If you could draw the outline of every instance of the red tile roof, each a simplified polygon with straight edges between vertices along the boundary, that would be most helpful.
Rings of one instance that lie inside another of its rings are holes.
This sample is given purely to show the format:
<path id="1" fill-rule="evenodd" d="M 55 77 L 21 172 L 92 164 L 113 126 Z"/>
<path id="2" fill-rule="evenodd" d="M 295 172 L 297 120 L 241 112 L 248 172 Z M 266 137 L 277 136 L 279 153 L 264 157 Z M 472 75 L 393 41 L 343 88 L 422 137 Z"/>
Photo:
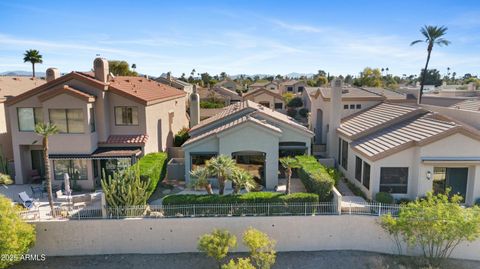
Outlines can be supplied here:
<path id="1" fill-rule="evenodd" d="M 184 96 L 186 95 L 186 93 L 173 87 L 157 82 L 153 80 L 141 77 L 127 76 L 119 76 L 114 78 L 109 81 L 109 90 L 118 94 L 123 95 L 127 95 L 128 97 L 132 97 L 144 102 L 148 105 L 154 103 L 156 101 Z"/>
<path id="2" fill-rule="evenodd" d="M 108 141 L 101 143 L 104 144 L 144 144 L 146 143 L 148 139 L 148 135 L 144 134 L 140 134 L 138 135 L 110 135 L 107 140 Z"/>

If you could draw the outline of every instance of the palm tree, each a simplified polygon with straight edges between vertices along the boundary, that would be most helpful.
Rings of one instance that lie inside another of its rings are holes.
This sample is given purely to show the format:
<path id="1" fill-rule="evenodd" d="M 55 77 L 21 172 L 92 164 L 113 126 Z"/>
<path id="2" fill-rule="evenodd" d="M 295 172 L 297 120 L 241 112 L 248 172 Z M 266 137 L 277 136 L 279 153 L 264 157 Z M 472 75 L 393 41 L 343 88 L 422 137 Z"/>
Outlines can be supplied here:
<path id="1" fill-rule="evenodd" d="M 216 157 L 214 157 L 208 161 L 207 160 L 206 166 L 209 171 L 211 175 L 217 175 L 217 177 L 219 184 L 219 194 L 222 195 L 224 194 L 225 182 L 231 174 L 234 169 L 235 169 L 236 165 L 234 160 L 228 156 L 224 155 L 220 155 Z"/>
<path id="2" fill-rule="evenodd" d="M 237 168 L 232 170 L 231 179 L 234 184 L 233 194 L 238 194 L 241 189 L 244 188 L 248 191 L 254 190 L 257 186 L 257 185 L 252 175 L 245 170 L 240 168 Z"/>
<path id="3" fill-rule="evenodd" d="M 290 194 L 291 184 L 292 169 L 301 167 L 297 159 L 292 157 L 284 157 L 280 159 L 280 162 L 282 166 L 285 170 L 287 178 L 286 190 L 286 194 Z"/>
<path id="4" fill-rule="evenodd" d="M 48 148 L 48 140 L 49 136 L 53 135 L 58 133 L 59 131 L 56 125 L 51 125 L 48 123 L 38 123 L 35 127 L 35 133 L 43 137 L 42 140 L 45 170 L 45 176 L 47 184 L 47 188 L 49 204 L 52 212 L 52 217 L 55 218 L 55 213 L 53 205 L 52 183 L 50 176 L 50 168 Z"/>
<path id="5" fill-rule="evenodd" d="M 43 63 L 42 55 L 40 54 L 38 50 L 30 49 L 31 50 L 27 50 L 24 54 L 24 62 L 30 62 L 32 65 L 32 76 L 35 77 L 35 64 L 38 63 Z"/>
<path id="6" fill-rule="evenodd" d="M 135 63 L 134 62 L 131 66 L 131 67 L 135 72 L 137 67 Z"/>
<path id="7" fill-rule="evenodd" d="M 190 172 L 190 176 L 194 179 L 191 185 L 195 187 L 205 188 L 208 194 L 213 194 L 211 184 L 207 178 L 211 175 L 206 167 L 197 167 L 196 169 Z"/>
<path id="8" fill-rule="evenodd" d="M 427 49 L 428 55 L 427 53 L 427 58 L 425 66 L 422 73 L 422 79 L 421 83 L 419 99 L 419 103 L 421 103 L 423 92 L 424 84 L 426 79 L 426 75 L 431 54 L 434 45 L 436 44 L 440 46 L 448 46 L 451 42 L 447 40 L 443 37 L 448 29 L 447 27 L 443 26 L 440 27 L 436 26 L 429 26 L 425 25 L 420 31 L 425 39 L 421 39 L 411 42 L 410 46 L 420 43 L 424 42 L 428 44 Z"/>

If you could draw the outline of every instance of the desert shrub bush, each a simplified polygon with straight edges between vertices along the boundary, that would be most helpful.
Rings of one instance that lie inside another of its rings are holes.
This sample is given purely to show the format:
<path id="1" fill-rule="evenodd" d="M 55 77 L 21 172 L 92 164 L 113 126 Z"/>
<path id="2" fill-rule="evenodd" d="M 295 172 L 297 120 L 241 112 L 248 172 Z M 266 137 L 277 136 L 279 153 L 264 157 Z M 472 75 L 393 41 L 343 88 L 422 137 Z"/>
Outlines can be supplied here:
<path id="1" fill-rule="evenodd" d="M 288 108 L 286 112 L 288 116 L 293 118 L 296 117 L 297 113 L 297 110 L 294 108 Z"/>
<path id="2" fill-rule="evenodd" d="M 205 101 L 201 101 L 200 103 L 200 107 L 203 108 L 208 109 L 221 108 L 225 107 L 225 103 L 223 101 L 219 101 L 215 100 L 216 101 L 211 100 L 207 100 Z"/>
<path id="3" fill-rule="evenodd" d="M 11 200 L 0 194 L 0 254 L 2 255 L 2 259 L 0 259 L 0 268 L 6 268 L 20 261 L 22 255 L 27 253 L 30 248 L 35 244 L 35 230 L 34 226 L 25 222 L 20 218 L 19 213 L 21 209 L 17 206 L 12 204 Z"/>
<path id="4" fill-rule="evenodd" d="M 306 108 L 301 108 L 298 113 L 299 113 L 300 116 L 306 118 L 308 116 L 309 110 Z"/>
<path id="5" fill-rule="evenodd" d="M 318 162 L 314 156 L 309 156 L 306 155 L 302 156 L 297 156 L 297 158 L 301 167 L 298 171 L 299 176 L 307 191 L 311 193 L 315 193 L 319 195 L 319 201 L 330 201 L 332 197 L 332 193 L 331 193 L 335 183 L 335 181 L 331 174 L 329 173 L 327 168 Z"/>
<path id="6" fill-rule="evenodd" d="M 183 127 L 176 135 L 175 133 L 173 144 L 176 147 L 181 147 L 190 137 L 188 133 L 188 128 Z"/>
<path id="7" fill-rule="evenodd" d="M 378 192 L 375 196 L 375 201 L 379 202 L 380 203 L 389 204 L 393 204 L 394 203 L 394 199 L 392 195 L 390 193 L 382 192 Z"/>
<path id="8" fill-rule="evenodd" d="M 208 256 L 215 259 L 220 269 L 224 258 L 228 255 L 229 249 L 237 247 L 237 241 L 236 236 L 232 234 L 226 230 L 220 230 L 216 229 L 211 233 L 202 235 L 199 240 L 197 245 L 198 250 L 204 252 Z"/>
<path id="9" fill-rule="evenodd" d="M 465 241 L 472 242 L 480 237 L 480 208 L 476 206 L 469 208 L 465 208 L 461 205 L 462 197 L 458 195 L 449 196 L 449 188 L 445 194 L 434 194 L 430 191 L 424 199 L 417 199 L 401 207 L 398 217 L 392 217 L 390 214 L 382 216 L 381 223 L 382 228 L 390 234 L 396 244 L 399 254 L 403 253 L 402 241 L 406 243 L 409 247 L 417 247 L 422 250 L 424 257 L 429 259 L 430 263 L 437 266 L 446 258 L 449 258 L 453 250 L 461 243 Z"/>
<path id="10" fill-rule="evenodd" d="M 288 107 L 297 108 L 301 107 L 303 106 L 303 102 L 301 98 L 299 97 L 295 97 L 291 99 L 287 104 Z"/>

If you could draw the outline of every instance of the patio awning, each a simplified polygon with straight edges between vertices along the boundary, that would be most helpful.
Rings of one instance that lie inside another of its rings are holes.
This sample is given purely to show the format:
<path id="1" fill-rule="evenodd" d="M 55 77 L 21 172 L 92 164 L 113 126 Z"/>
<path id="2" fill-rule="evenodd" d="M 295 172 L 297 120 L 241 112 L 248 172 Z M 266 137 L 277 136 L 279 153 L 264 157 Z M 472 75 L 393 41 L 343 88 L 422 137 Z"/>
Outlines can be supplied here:
<path id="1" fill-rule="evenodd" d="M 140 148 L 130 148 L 102 147 L 104 148 L 99 148 L 90 154 L 49 154 L 49 158 L 53 160 L 64 159 L 128 159 L 139 156 L 142 152 Z"/>

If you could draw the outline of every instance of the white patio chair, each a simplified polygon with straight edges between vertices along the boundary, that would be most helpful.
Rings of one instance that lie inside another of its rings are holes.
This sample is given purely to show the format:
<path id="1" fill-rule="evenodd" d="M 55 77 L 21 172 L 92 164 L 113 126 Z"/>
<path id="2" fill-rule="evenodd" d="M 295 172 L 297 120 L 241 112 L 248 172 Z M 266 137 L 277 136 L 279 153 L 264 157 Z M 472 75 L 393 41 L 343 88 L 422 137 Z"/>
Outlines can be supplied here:
<path id="1" fill-rule="evenodd" d="M 30 210 L 31 209 L 36 207 L 36 200 L 32 199 L 25 191 L 23 192 L 21 192 L 18 194 L 21 201 L 24 207 Z"/>

